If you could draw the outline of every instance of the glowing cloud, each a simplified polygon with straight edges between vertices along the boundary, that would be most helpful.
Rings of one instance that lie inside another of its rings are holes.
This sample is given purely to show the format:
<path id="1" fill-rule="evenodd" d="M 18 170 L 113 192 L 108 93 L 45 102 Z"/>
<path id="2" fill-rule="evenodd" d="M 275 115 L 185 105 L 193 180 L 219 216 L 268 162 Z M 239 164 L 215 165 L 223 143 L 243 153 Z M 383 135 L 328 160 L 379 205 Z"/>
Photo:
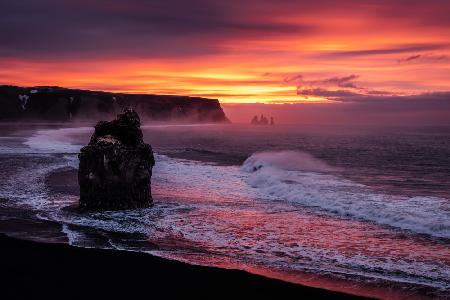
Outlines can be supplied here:
<path id="1" fill-rule="evenodd" d="M 2 15 L 0 22 L 0 84 L 33 85 L 51 85 L 125 92 L 179 94 L 217 98 L 223 103 L 265 103 L 326 102 L 340 96 L 356 94 L 371 95 L 375 94 L 410 95 L 450 90 L 449 31 L 450 2 L 444 0 L 418 1 L 384 0 L 363 2 L 355 0 L 341 1 L 338 5 L 332 0 L 302 1 L 237 1 L 201 0 L 127 1 L 113 0 L 89 1 L 25 0 L 21 1 L 5 0 L 0 3 Z"/>

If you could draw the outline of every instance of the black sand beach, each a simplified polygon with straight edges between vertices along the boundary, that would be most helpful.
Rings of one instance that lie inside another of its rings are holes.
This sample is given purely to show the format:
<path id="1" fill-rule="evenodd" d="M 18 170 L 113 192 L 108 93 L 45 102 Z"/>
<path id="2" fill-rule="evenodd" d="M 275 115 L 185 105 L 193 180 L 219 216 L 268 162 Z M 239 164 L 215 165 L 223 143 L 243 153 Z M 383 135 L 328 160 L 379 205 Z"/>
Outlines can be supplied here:
<path id="1" fill-rule="evenodd" d="M 244 292 L 254 295 L 266 295 L 287 296 L 299 299 L 363 299 L 358 297 L 330 291 L 302 286 L 251 274 L 243 271 L 197 266 L 164 259 L 141 253 L 109 250 L 79 248 L 61 244 L 49 244 L 20 240 L 0 235 L 0 243 L 2 250 L 1 262 L 3 299 L 24 299 L 30 297 L 37 299 L 60 298 L 72 298 L 83 299 L 97 297 L 107 298 L 124 297 L 128 299 L 147 297 L 151 298 L 157 295 L 202 296 L 216 297 L 226 295 L 240 295 Z"/>

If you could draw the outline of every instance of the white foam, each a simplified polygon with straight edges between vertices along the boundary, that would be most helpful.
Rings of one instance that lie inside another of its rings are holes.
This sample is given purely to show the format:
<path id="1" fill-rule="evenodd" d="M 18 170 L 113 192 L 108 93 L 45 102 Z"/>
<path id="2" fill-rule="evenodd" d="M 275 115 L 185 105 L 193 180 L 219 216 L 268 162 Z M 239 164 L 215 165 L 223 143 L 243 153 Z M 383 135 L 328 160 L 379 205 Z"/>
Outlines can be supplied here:
<path id="1" fill-rule="evenodd" d="M 324 162 L 314 157 L 308 153 L 295 151 L 278 151 L 276 152 L 259 152 L 254 154 L 246 160 L 241 169 L 244 171 L 251 172 L 255 171 L 263 167 L 271 167 L 284 170 L 301 171 L 305 171 L 328 172 L 336 170 Z"/>
<path id="2" fill-rule="evenodd" d="M 78 153 L 82 146 L 82 145 L 73 144 L 70 138 L 70 135 L 81 133 L 85 133 L 88 135 L 93 129 L 89 127 L 79 127 L 77 128 L 66 128 L 54 129 L 40 130 L 26 140 L 24 143 L 26 145 L 32 150 L 36 152 L 51 153 Z"/>
<path id="3" fill-rule="evenodd" d="M 414 250 L 407 251 L 407 247 L 397 246 L 396 240 L 386 249 L 376 243 L 367 243 L 366 238 L 377 235 L 381 231 L 380 240 L 389 239 L 385 234 L 392 230 L 368 224 L 375 232 L 363 231 L 365 238 L 355 241 L 344 233 L 351 226 L 362 226 L 365 231 L 367 223 L 344 220 L 330 223 L 331 234 L 324 226 L 328 218 L 316 217 L 313 210 L 326 210 L 338 215 L 345 215 L 345 205 L 352 209 L 365 209 L 356 207 L 354 203 L 371 208 L 373 204 L 355 201 L 362 195 L 370 194 L 369 203 L 377 194 L 381 201 L 388 201 L 387 196 L 373 193 L 363 186 L 330 174 L 301 171 L 301 162 L 298 169 L 287 171 L 275 166 L 272 160 L 270 164 L 257 160 L 265 166 L 254 172 L 240 171 L 239 167 L 210 165 L 187 160 L 174 159 L 156 154 L 156 164 L 152 178 L 155 206 L 148 209 L 84 213 L 79 214 L 57 209 L 52 203 L 51 195 L 44 195 L 40 206 L 42 217 L 64 224 L 63 231 L 67 234 L 70 244 L 83 247 L 99 247 L 89 234 L 84 233 L 82 227 L 106 232 L 137 233 L 147 236 L 150 241 L 162 245 L 161 249 L 168 245 L 170 250 L 164 250 L 178 259 L 183 258 L 182 253 L 190 253 L 198 248 L 202 257 L 217 253 L 222 258 L 237 258 L 241 263 L 250 262 L 284 270 L 304 270 L 366 276 L 447 288 L 450 270 L 446 264 L 439 260 L 446 255 L 437 246 L 438 259 L 428 258 L 428 253 L 420 245 Z M 312 224 L 319 224 L 314 231 L 301 233 L 296 224 Z M 293 196 L 301 194 L 312 202 L 306 205 Z M 325 199 L 342 210 L 334 211 L 324 204 Z M 67 199 L 67 201 L 54 203 L 63 207 L 78 199 Z M 294 208 L 288 201 L 313 209 Z M 282 219 L 285 213 L 297 216 L 292 219 Z M 259 215 L 260 210 L 263 217 L 257 222 L 250 221 Z M 363 249 L 359 251 L 349 251 L 341 245 L 345 245 L 352 249 Z M 254 170 L 247 162 L 242 169 Z M 283 192 L 271 192 L 281 187 Z M 286 186 L 292 188 L 292 193 L 288 193 Z M 405 249 L 401 256 L 395 253 Z M 121 247 L 130 251 L 124 243 Z M 67 155 L 75 161 L 75 156 Z M 319 198 L 322 192 L 325 198 Z M 381 204 L 381 211 L 386 210 Z M 355 198 L 349 197 L 356 193 Z"/>
<path id="4" fill-rule="evenodd" d="M 62 232 L 65 233 L 68 239 L 68 244 L 73 246 L 77 246 L 78 245 L 77 241 L 78 242 L 80 234 L 78 232 L 70 230 L 68 225 L 67 224 L 63 224 L 62 227 Z"/>
<path id="5" fill-rule="evenodd" d="M 14 174 L 5 179 L 0 186 L 0 195 L 16 205 L 22 205 L 34 209 L 46 209 L 54 207 L 56 208 L 66 204 L 65 200 L 70 201 L 70 199 L 64 198 L 55 202 L 50 196 L 44 180 L 47 175 L 53 171 L 67 166 L 67 162 L 61 162 L 57 163 L 54 163 L 44 167 L 40 166 L 34 169 L 21 168 Z"/>
<path id="6" fill-rule="evenodd" d="M 300 152 L 296 155 L 292 152 L 268 152 L 255 154 L 246 160 L 241 168 L 242 171 L 251 173 L 247 180 L 251 186 L 260 190 L 273 200 L 289 201 L 304 206 L 319 208 L 341 216 L 355 218 L 374 222 L 378 224 L 391 226 L 437 237 L 450 238 L 450 200 L 432 197 L 408 197 L 392 196 L 375 192 L 364 186 L 342 178 L 338 176 L 306 171 L 316 169 L 322 172 L 327 165 L 323 163 L 318 163 L 318 159 L 311 159 L 311 156 Z"/>

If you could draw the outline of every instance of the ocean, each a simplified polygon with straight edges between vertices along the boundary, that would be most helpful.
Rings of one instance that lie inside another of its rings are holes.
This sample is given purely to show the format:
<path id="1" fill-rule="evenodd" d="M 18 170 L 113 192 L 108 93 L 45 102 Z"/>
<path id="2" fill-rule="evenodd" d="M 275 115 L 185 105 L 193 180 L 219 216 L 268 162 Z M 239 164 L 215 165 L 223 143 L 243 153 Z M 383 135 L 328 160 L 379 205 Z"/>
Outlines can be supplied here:
<path id="1" fill-rule="evenodd" d="M 363 295 L 394 299 L 447 298 L 450 292 L 450 128 L 441 127 L 413 128 L 359 127 L 355 128 L 300 126 L 291 125 L 259 126 L 233 124 L 229 125 L 143 125 L 144 139 L 154 148 L 156 161 L 152 179 L 153 207 L 146 209 L 100 212 L 80 212 L 74 208 L 78 201 L 76 175 L 78 150 L 87 143 L 93 131 L 92 127 L 75 127 L 3 125 L 0 134 L 0 231 L 16 237 L 47 242 L 66 243 L 80 247 L 117 249 L 127 251 L 138 251 L 194 264 L 243 269 L 250 272 L 293 282 Z"/>

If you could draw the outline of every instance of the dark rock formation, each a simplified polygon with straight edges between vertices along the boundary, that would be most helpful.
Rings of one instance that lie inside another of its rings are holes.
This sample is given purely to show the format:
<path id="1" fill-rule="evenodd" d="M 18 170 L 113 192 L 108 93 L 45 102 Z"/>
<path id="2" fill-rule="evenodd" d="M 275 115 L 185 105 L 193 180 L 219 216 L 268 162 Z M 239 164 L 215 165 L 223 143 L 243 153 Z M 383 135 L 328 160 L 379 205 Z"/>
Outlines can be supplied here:
<path id="1" fill-rule="evenodd" d="M 108 119 L 112 118 L 125 108 L 132 107 L 141 117 L 142 121 L 165 121 L 188 122 L 228 122 L 218 100 L 195 97 L 162 95 L 114 93 L 72 89 L 67 89 L 59 87 L 33 87 L 29 88 L 12 86 L 0 86 L 0 121 L 89 121 L 101 118 Z"/>
<path id="2" fill-rule="evenodd" d="M 270 117 L 270 122 L 269 124 L 269 119 L 263 115 L 261 115 L 260 119 L 257 118 L 259 117 L 255 115 L 252 119 L 250 123 L 253 125 L 274 125 L 274 118 L 272 117 Z"/>
<path id="3" fill-rule="evenodd" d="M 116 119 L 110 122 L 100 121 L 95 127 L 95 131 L 88 145 L 82 148 L 79 157 L 80 162 L 79 166 L 78 177 L 80 188 L 80 207 L 90 209 L 105 209 L 110 210 L 148 207 L 152 204 L 151 189 L 150 181 L 153 167 L 155 163 L 152 149 L 149 144 L 144 143 L 138 114 L 134 110 L 129 109 L 118 115 Z"/>

